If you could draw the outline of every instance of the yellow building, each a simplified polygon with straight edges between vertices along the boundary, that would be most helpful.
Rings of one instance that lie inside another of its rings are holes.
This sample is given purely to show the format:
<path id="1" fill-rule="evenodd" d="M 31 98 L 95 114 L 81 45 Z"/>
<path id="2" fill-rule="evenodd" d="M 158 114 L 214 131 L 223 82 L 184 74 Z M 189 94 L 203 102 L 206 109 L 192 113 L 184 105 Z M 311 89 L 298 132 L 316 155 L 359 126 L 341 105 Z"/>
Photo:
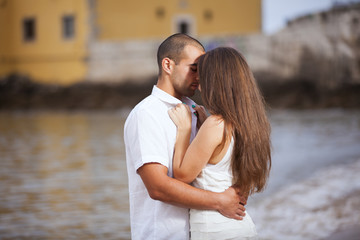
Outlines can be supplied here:
<path id="1" fill-rule="evenodd" d="M 87 69 L 85 60 L 87 55 L 88 17 L 87 4 L 87 0 L 0 0 L 0 72 L 1 76 L 13 73 L 18 73 L 26 75 L 37 81 L 45 82 L 49 81 L 59 83 L 67 84 L 84 79 Z"/>
<path id="2" fill-rule="evenodd" d="M 248 34 L 261 32 L 261 0 L 89 0 L 0 0 L 0 78 L 16 72 L 25 75 L 36 81 L 48 83 L 69 84 L 86 80 L 100 81 L 105 80 L 118 80 L 136 78 L 137 71 L 130 67 L 140 62 L 144 67 L 142 74 L 150 74 L 156 70 L 155 52 L 158 45 L 165 37 L 177 32 L 183 32 L 200 39 L 204 37 L 229 36 Z"/>

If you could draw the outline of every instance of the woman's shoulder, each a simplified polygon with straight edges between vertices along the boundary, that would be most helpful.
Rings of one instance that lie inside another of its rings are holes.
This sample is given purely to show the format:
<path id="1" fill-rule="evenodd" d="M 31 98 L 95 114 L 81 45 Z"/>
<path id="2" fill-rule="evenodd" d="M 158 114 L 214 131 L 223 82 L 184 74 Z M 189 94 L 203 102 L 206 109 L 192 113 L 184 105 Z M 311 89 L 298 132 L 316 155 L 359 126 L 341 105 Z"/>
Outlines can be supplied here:
<path id="1" fill-rule="evenodd" d="M 204 122 L 205 123 L 217 125 L 224 125 L 224 118 L 223 120 L 222 116 L 218 115 L 210 115 L 209 118 L 208 116 Z"/>
<path id="2" fill-rule="evenodd" d="M 201 127 L 204 128 L 215 130 L 221 131 L 222 132 L 224 128 L 225 124 L 223 118 L 221 116 L 217 115 L 210 115 L 204 122 Z"/>

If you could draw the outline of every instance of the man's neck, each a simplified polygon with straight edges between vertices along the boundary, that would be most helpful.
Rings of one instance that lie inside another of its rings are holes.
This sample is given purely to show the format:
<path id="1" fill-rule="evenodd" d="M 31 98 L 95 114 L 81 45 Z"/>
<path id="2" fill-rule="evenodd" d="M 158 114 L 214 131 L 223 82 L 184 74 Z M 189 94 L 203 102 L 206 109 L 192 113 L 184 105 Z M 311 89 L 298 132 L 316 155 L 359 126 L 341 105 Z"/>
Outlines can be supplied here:
<path id="1" fill-rule="evenodd" d="M 171 80 L 169 80 L 158 78 L 158 80 L 156 86 L 163 91 L 174 97 L 179 99 L 180 101 L 182 98 L 182 96 L 176 93 L 174 88 L 170 81 Z"/>

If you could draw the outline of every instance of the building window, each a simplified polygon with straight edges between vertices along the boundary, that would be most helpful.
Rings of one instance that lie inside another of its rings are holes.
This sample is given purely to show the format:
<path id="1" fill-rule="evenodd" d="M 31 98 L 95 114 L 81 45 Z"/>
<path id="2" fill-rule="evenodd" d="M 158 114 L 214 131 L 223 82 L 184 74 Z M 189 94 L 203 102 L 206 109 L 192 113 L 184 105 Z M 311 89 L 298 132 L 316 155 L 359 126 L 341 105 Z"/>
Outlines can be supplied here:
<path id="1" fill-rule="evenodd" d="M 204 11 L 204 16 L 205 20 L 209 21 L 213 19 L 213 12 L 210 10 L 208 9 Z"/>
<path id="2" fill-rule="evenodd" d="M 156 16 L 159 18 L 163 18 L 165 15 L 165 11 L 163 7 L 158 7 L 155 12 L 156 12 Z"/>
<path id="3" fill-rule="evenodd" d="M 185 34 L 189 34 L 188 23 L 186 22 L 180 22 L 179 25 L 179 32 Z"/>
<path id="4" fill-rule="evenodd" d="M 7 5 L 7 0 L 0 0 L 0 8 L 5 8 Z"/>
<path id="5" fill-rule="evenodd" d="M 63 16 L 62 20 L 62 24 L 63 38 L 66 39 L 70 39 L 74 38 L 75 34 L 75 19 L 73 15 L 65 15 L 67 16 Z"/>
<path id="6" fill-rule="evenodd" d="M 193 36 L 196 34 L 196 25 L 193 16 L 185 14 L 186 15 L 178 15 L 174 16 L 173 21 L 173 32 L 179 33 L 183 33 L 188 35 Z"/>
<path id="7" fill-rule="evenodd" d="M 23 20 L 23 37 L 24 41 L 34 41 L 36 36 L 36 23 L 35 18 L 27 18 Z"/>
<path id="8" fill-rule="evenodd" d="M 188 1 L 186 0 L 179 0 L 178 4 L 179 8 L 184 9 L 188 8 Z"/>

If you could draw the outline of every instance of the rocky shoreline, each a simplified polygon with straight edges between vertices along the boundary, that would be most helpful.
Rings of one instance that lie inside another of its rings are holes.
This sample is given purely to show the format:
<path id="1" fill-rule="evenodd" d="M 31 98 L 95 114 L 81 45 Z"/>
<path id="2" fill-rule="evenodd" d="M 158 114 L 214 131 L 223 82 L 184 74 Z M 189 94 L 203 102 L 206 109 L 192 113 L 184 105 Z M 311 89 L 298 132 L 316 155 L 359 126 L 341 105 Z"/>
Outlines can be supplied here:
<path id="1" fill-rule="evenodd" d="M 270 107 L 275 108 L 307 109 L 335 108 L 356 109 L 360 109 L 360 84 L 347 84 L 347 83 L 340 85 L 335 88 L 325 88 L 317 85 L 310 81 L 298 79 L 298 80 L 283 82 L 268 82 L 259 84 L 260 88 L 262 91 L 266 102 Z"/>
<path id="2" fill-rule="evenodd" d="M 66 110 L 115 109 L 123 107 L 133 107 L 137 103 L 150 94 L 152 87 L 156 82 L 156 77 L 150 78 L 140 85 L 129 82 L 123 83 L 100 83 L 84 82 L 68 86 L 50 85 L 36 83 L 25 77 L 17 76 L 13 75 L 5 79 L 0 80 L 0 110 Z M 360 108 L 360 84 L 343 84 L 333 89 L 320 87 L 310 81 L 300 79 L 296 80 L 278 82 L 273 80 L 261 80 L 261 78 L 257 77 L 259 85 L 267 104 L 271 108 L 315 109 L 322 108 Z M 200 93 L 194 96 L 194 100 L 201 104 Z"/>
<path id="3" fill-rule="evenodd" d="M 133 106 L 151 92 L 152 85 L 155 83 L 155 79 L 151 79 L 144 84 L 139 85 L 128 83 L 105 83 L 83 82 L 67 86 L 48 84 L 41 84 L 24 77 L 12 76 L 8 78 L 0 81 L 0 110 L 30 110 L 34 109 L 39 110 L 61 110 L 96 109 L 115 109 L 123 107 L 129 107 Z"/>

